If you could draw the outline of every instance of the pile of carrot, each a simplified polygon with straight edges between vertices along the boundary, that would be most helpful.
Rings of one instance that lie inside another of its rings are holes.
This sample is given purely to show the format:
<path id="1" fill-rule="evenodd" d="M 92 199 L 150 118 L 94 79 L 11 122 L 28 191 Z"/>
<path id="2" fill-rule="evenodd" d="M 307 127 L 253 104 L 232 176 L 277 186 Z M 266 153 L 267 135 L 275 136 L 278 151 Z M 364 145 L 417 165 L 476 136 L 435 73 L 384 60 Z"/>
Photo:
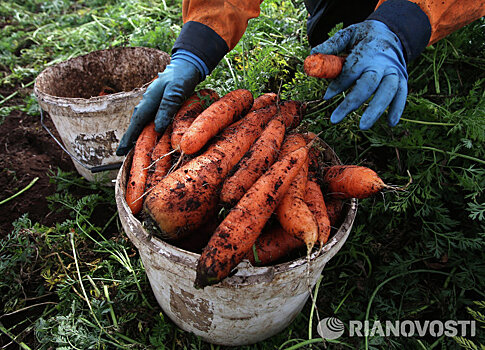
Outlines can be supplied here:
<path id="1" fill-rule="evenodd" d="M 364 198 L 389 188 L 374 171 L 366 167 L 351 165 L 328 165 L 322 160 L 317 145 L 318 135 L 298 130 L 306 106 L 298 101 L 281 101 L 275 93 L 268 93 L 256 98 L 246 89 L 234 90 L 221 97 L 214 91 L 205 88 L 188 98 L 162 135 L 155 132 L 153 123 L 146 125 L 135 146 L 126 191 L 126 201 L 133 214 L 142 219 L 154 221 L 159 229 L 158 235 L 172 243 L 183 247 L 200 253 L 194 285 L 199 288 L 221 282 L 244 258 L 257 265 L 274 264 L 300 250 L 310 254 L 313 249 L 320 249 L 328 242 L 332 229 L 338 227 L 346 199 Z"/>

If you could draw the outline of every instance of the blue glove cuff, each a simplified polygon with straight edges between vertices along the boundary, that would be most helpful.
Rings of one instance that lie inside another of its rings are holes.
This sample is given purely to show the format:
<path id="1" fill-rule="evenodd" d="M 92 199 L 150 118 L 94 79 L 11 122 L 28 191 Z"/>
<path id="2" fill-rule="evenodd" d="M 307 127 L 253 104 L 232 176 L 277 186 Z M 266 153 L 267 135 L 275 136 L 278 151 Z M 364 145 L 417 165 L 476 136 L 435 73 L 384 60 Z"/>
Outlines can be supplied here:
<path id="1" fill-rule="evenodd" d="M 404 0 L 387 0 L 378 7 L 367 19 L 376 20 L 385 23 L 389 28 L 393 32 L 398 36 L 404 48 L 405 57 L 407 62 L 409 62 L 416 58 L 426 47 L 431 36 L 431 27 L 429 19 L 425 12 L 416 4 L 410 1 Z"/>
<path id="2" fill-rule="evenodd" d="M 198 56 L 187 50 L 182 49 L 178 49 L 175 53 L 172 54 L 171 58 L 172 60 L 177 59 L 182 59 L 191 63 L 197 68 L 200 73 L 201 77 L 200 81 L 203 81 L 210 72 L 207 66 Z"/>

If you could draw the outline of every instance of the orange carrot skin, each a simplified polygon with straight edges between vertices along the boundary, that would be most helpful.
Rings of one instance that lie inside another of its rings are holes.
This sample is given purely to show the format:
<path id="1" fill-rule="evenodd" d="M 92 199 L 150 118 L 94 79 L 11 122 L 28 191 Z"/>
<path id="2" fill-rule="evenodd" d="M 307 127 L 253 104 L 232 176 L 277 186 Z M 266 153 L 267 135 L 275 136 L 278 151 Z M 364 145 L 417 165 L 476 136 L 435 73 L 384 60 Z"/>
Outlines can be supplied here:
<path id="1" fill-rule="evenodd" d="M 224 182 L 221 190 L 220 199 L 223 205 L 230 207 L 234 206 L 242 197 L 244 194 L 253 184 L 275 161 L 284 138 L 286 128 L 279 118 L 275 117 L 268 124 L 256 142 L 252 145 L 250 149 L 236 166 L 237 169 L 232 176 L 228 177 Z"/>
<path id="2" fill-rule="evenodd" d="M 283 229 L 297 238 L 305 242 L 309 252 L 318 240 L 318 224 L 314 216 L 305 201 L 305 193 L 308 174 L 308 160 L 301 168 L 299 173 L 284 196 L 276 210 L 276 216 Z"/>
<path id="3" fill-rule="evenodd" d="M 304 200 L 305 196 L 309 163 L 307 159 L 301 168 L 299 173 L 282 199 L 276 210 L 276 216 L 283 229 L 306 243 L 308 250 L 311 250 L 318 238 L 318 225 L 313 215 Z M 280 151 L 280 157 L 283 157 L 294 150 L 306 145 L 307 143 L 303 134 L 298 133 L 288 135 Z"/>
<path id="4" fill-rule="evenodd" d="M 322 247 L 327 241 L 330 235 L 331 227 L 330 219 L 329 219 L 325 202 L 323 194 L 320 187 L 316 181 L 312 179 L 307 180 L 307 185 L 305 197 L 305 202 L 315 218 L 318 226 L 318 241 Z"/>
<path id="5" fill-rule="evenodd" d="M 360 199 L 367 198 L 377 193 L 386 188 L 386 186 L 382 179 L 378 176 L 376 172 L 369 168 L 361 166 L 351 165 L 336 165 L 324 169 L 324 175 L 323 182 L 326 187 L 326 194 L 333 197 L 341 199 L 358 198 Z"/>
<path id="6" fill-rule="evenodd" d="M 304 69 L 305 73 L 309 76 L 320 78 L 334 79 L 341 73 L 345 58 L 340 56 L 328 55 L 318 53 L 309 56 L 305 59 L 304 64 Z"/>
<path id="7" fill-rule="evenodd" d="M 183 237 L 188 233 L 199 228 L 214 215 L 218 201 L 218 191 L 224 179 L 237 162 L 241 159 L 261 133 L 266 125 L 277 112 L 276 105 L 250 112 L 242 119 L 224 130 L 217 142 L 213 143 L 203 154 L 194 158 L 177 170 L 167 176 L 155 186 L 145 199 L 145 209 L 158 224 L 163 235 L 169 239 L 178 239 Z"/>
<path id="8" fill-rule="evenodd" d="M 280 118 L 288 129 L 292 129 L 299 125 L 304 115 L 306 106 L 298 101 L 294 101 L 290 100 L 284 102 L 279 105 L 279 109 L 278 118 Z"/>
<path id="9" fill-rule="evenodd" d="M 331 226 L 332 227 L 336 227 L 339 223 L 341 218 L 343 206 L 344 206 L 344 201 L 340 199 L 334 198 L 328 195 L 325 199 L 326 206 L 327 212 Z"/>
<path id="10" fill-rule="evenodd" d="M 154 148 L 151 154 L 151 163 L 156 162 L 154 166 L 154 171 L 149 173 L 146 187 L 149 189 L 154 186 L 159 182 L 166 176 L 170 169 L 172 165 L 171 144 L 171 139 L 172 129 L 171 124 L 169 124 Z"/>
<path id="11" fill-rule="evenodd" d="M 279 225 L 273 225 L 267 232 L 263 232 L 258 238 L 255 244 L 256 257 L 252 249 L 247 255 L 246 258 L 255 266 L 265 266 L 278 261 L 293 251 L 304 246 L 304 242 L 296 238 L 287 232 Z M 255 260 L 257 255 L 258 261 Z"/>
<path id="12" fill-rule="evenodd" d="M 193 154 L 201 150 L 208 142 L 212 138 L 225 128 L 237 120 L 238 117 L 249 111 L 254 101 L 252 93 L 248 90 L 244 89 L 237 89 L 228 93 L 201 113 L 192 123 L 188 129 L 184 134 L 180 142 L 180 149 L 186 154 Z"/>
<path id="13" fill-rule="evenodd" d="M 254 101 L 250 111 L 251 111 L 263 108 L 276 103 L 278 102 L 278 95 L 274 93 L 265 93 L 254 99 Z"/>
<path id="14" fill-rule="evenodd" d="M 241 261 L 245 258 L 281 199 L 298 173 L 301 167 L 307 160 L 308 151 L 307 147 L 302 147 L 277 161 L 262 175 L 246 193 L 220 224 L 216 230 L 199 258 L 196 273 L 195 287 L 200 288 L 217 283 L 230 274 L 231 270 Z"/>
<path id="15" fill-rule="evenodd" d="M 180 142 L 183 135 L 188 129 L 197 116 L 211 103 L 219 100 L 219 95 L 214 90 L 208 89 L 202 89 L 191 96 L 183 103 L 179 110 L 175 115 L 172 122 L 172 127 L 173 129 L 171 137 L 171 144 L 173 149 L 178 150 L 180 149 Z"/>
<path id="16" fill-rule="evenodd" d="M 223 205 L 230 207 L 237 203 L 244 194 L 252 185 L 273 163 L 276 159 L 284 138 L 286 128 L 290 128 L 295 126 L 301 121 L 303 112 L 302 103 L 295 101 L 285 101 L 278 106 L 278 113 L 268 124 L 261 136 L 254 144 L 249 151 L 236 166 L 233 174 L 225 180 L 221 192 L 220 198 Z M 301 142 L 300 147 L 305 146 Z"/>
<path id="17" fill-rule="evenodd" d="M 141 211 L 143 203 L 143 199 L 140 198 L 144 193 L 145 188 L 148 175 L 148 167 L 151 162 L 151 153 L 157 142 L 159 135 L 155 130 L 155 126 L 154 122 L 149 122 L 145 127 L 141 133 L 135 145 L 131 168 L 125 196 L 128 205 L 135 216 L 137 214 Z"/>

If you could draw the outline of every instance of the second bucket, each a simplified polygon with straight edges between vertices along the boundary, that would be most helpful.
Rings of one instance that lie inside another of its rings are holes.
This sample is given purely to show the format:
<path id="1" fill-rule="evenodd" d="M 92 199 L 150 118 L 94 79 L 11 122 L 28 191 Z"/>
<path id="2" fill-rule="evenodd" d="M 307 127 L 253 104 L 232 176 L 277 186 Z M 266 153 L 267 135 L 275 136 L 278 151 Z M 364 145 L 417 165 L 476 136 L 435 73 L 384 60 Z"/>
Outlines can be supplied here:
<path id="1" fill-rule="evenodd" d="M 115 155 L 119 141 L 128 127 L 131 116 L 135 107 L 141 99 L 149 82 L 165 69 L 171 58 L 166 52 L 150 48 L 137 47 L 126 47 L 95 51 L 60 63 L 47 68 L 36 78 L 34 92 L 43 113 L 41 117 L 47 112 L 54 124 L 62 143 L 58 140 L 59 144 L 71 157 L 78 172 L 88 181 L 105 180 L 112 180 L 116 178 L 117 170 L 124 158 Z M 104 172 L 99 176 L 97 172 L 106 169 L 117 169 Z"/>

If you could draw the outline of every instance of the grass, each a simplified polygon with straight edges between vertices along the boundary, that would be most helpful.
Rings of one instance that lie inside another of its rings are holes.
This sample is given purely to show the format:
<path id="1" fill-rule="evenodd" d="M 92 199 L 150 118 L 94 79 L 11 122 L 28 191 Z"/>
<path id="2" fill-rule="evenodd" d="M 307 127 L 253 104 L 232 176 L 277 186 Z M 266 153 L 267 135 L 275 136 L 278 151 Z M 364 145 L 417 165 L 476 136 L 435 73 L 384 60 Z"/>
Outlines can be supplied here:
<path id="1" fill-rule="evenodd" d="M 216 89 L 221 95 L 236 88 L 248 88 L 256 95 L 269 91 L 279 91 L 285 99 L 309 101 L 306 123 L 312 131 L 323 131 L 323 138 L 335 150 L 344 163 L 366 165 L 376 170 L 388 184 L 406 184 L 410 172 L 413 182 L 405 193 L 389 193 L 359 202 L 358 214 L 348 241 L 324 269 L 314 310 L 310 301 L 292 324 L 280 334 L 247 349 L 328 348 L 451 349 L 485 343 L 483 331 L 473 339 L 398 337 L 349 337 L 347 332 L 336 341 L 323 343 L 316 333 L 317 311 L 320 317 L 335 316 L 347 325 L 349 320 L 455 320 L 477 318 L 477 303 L 484 300 L 485 188 L 485 118 L 485 42 L 483 38 L 483 19 L 464 28 L 425 50 L 420 57 L 409 65 L 409 98 L 401 123 L 391 130 L 385 124 L 385 116 L 369 131 L 358 131 L 358 120 L 363 110 L 355 111 L 338 125 L 330 125 L 329 116 L 342 97 L 326 102 L 321 99 L 327 82 L 306 77 L 302 72 L 302 63 L 309 51 L 305 30 L 306 13 L 302 1 L 268 1 L 263 2 L 261 17 L 250 21 L 247 32 L 238 45 L 200 86 Z M 24 349 L 36 344 L 39 349 L 60 348 L 100 348 L 219 349 L 179 329 L 162 313 L 152 293 L 141 261 L 120 227 L 112 189 L 87 183 L 75 174 L 59 172 L 51 175 L 59 190 L 50 200 L 52 208 L 68 212 L 71 218 L 50 228 L 30 221 L 28 215 L 18 218 L 10 235 L 0 242 L 0 295 L 3 314 L 0 318 L 0 332 Z M 7 86 L 30 86 L 37 75 L 46 67 L 84 53 L 113 46 L 147 46 L 169 51 L 181 27 L 180 1 L 53 1 L 48 3 L 30 0 L 0 3 L 0 16 L 5 24 L 0 41 L 0 84 Z M 11 105 L 12 96 L 0 96 L 0 118 L 7 118 L 13 109 L 37 116 L 38 111 L 34 96 L 26 96 L 21 104 Z M 13 326 L 5 327 L 2 322 L 27 307 L 37 312 Z M 82 187 L 89 191 L 89 195 L 75 196 L 73 190 Z M 93 222 L 101 209 L 106 214 L 100 225 Z"/>

